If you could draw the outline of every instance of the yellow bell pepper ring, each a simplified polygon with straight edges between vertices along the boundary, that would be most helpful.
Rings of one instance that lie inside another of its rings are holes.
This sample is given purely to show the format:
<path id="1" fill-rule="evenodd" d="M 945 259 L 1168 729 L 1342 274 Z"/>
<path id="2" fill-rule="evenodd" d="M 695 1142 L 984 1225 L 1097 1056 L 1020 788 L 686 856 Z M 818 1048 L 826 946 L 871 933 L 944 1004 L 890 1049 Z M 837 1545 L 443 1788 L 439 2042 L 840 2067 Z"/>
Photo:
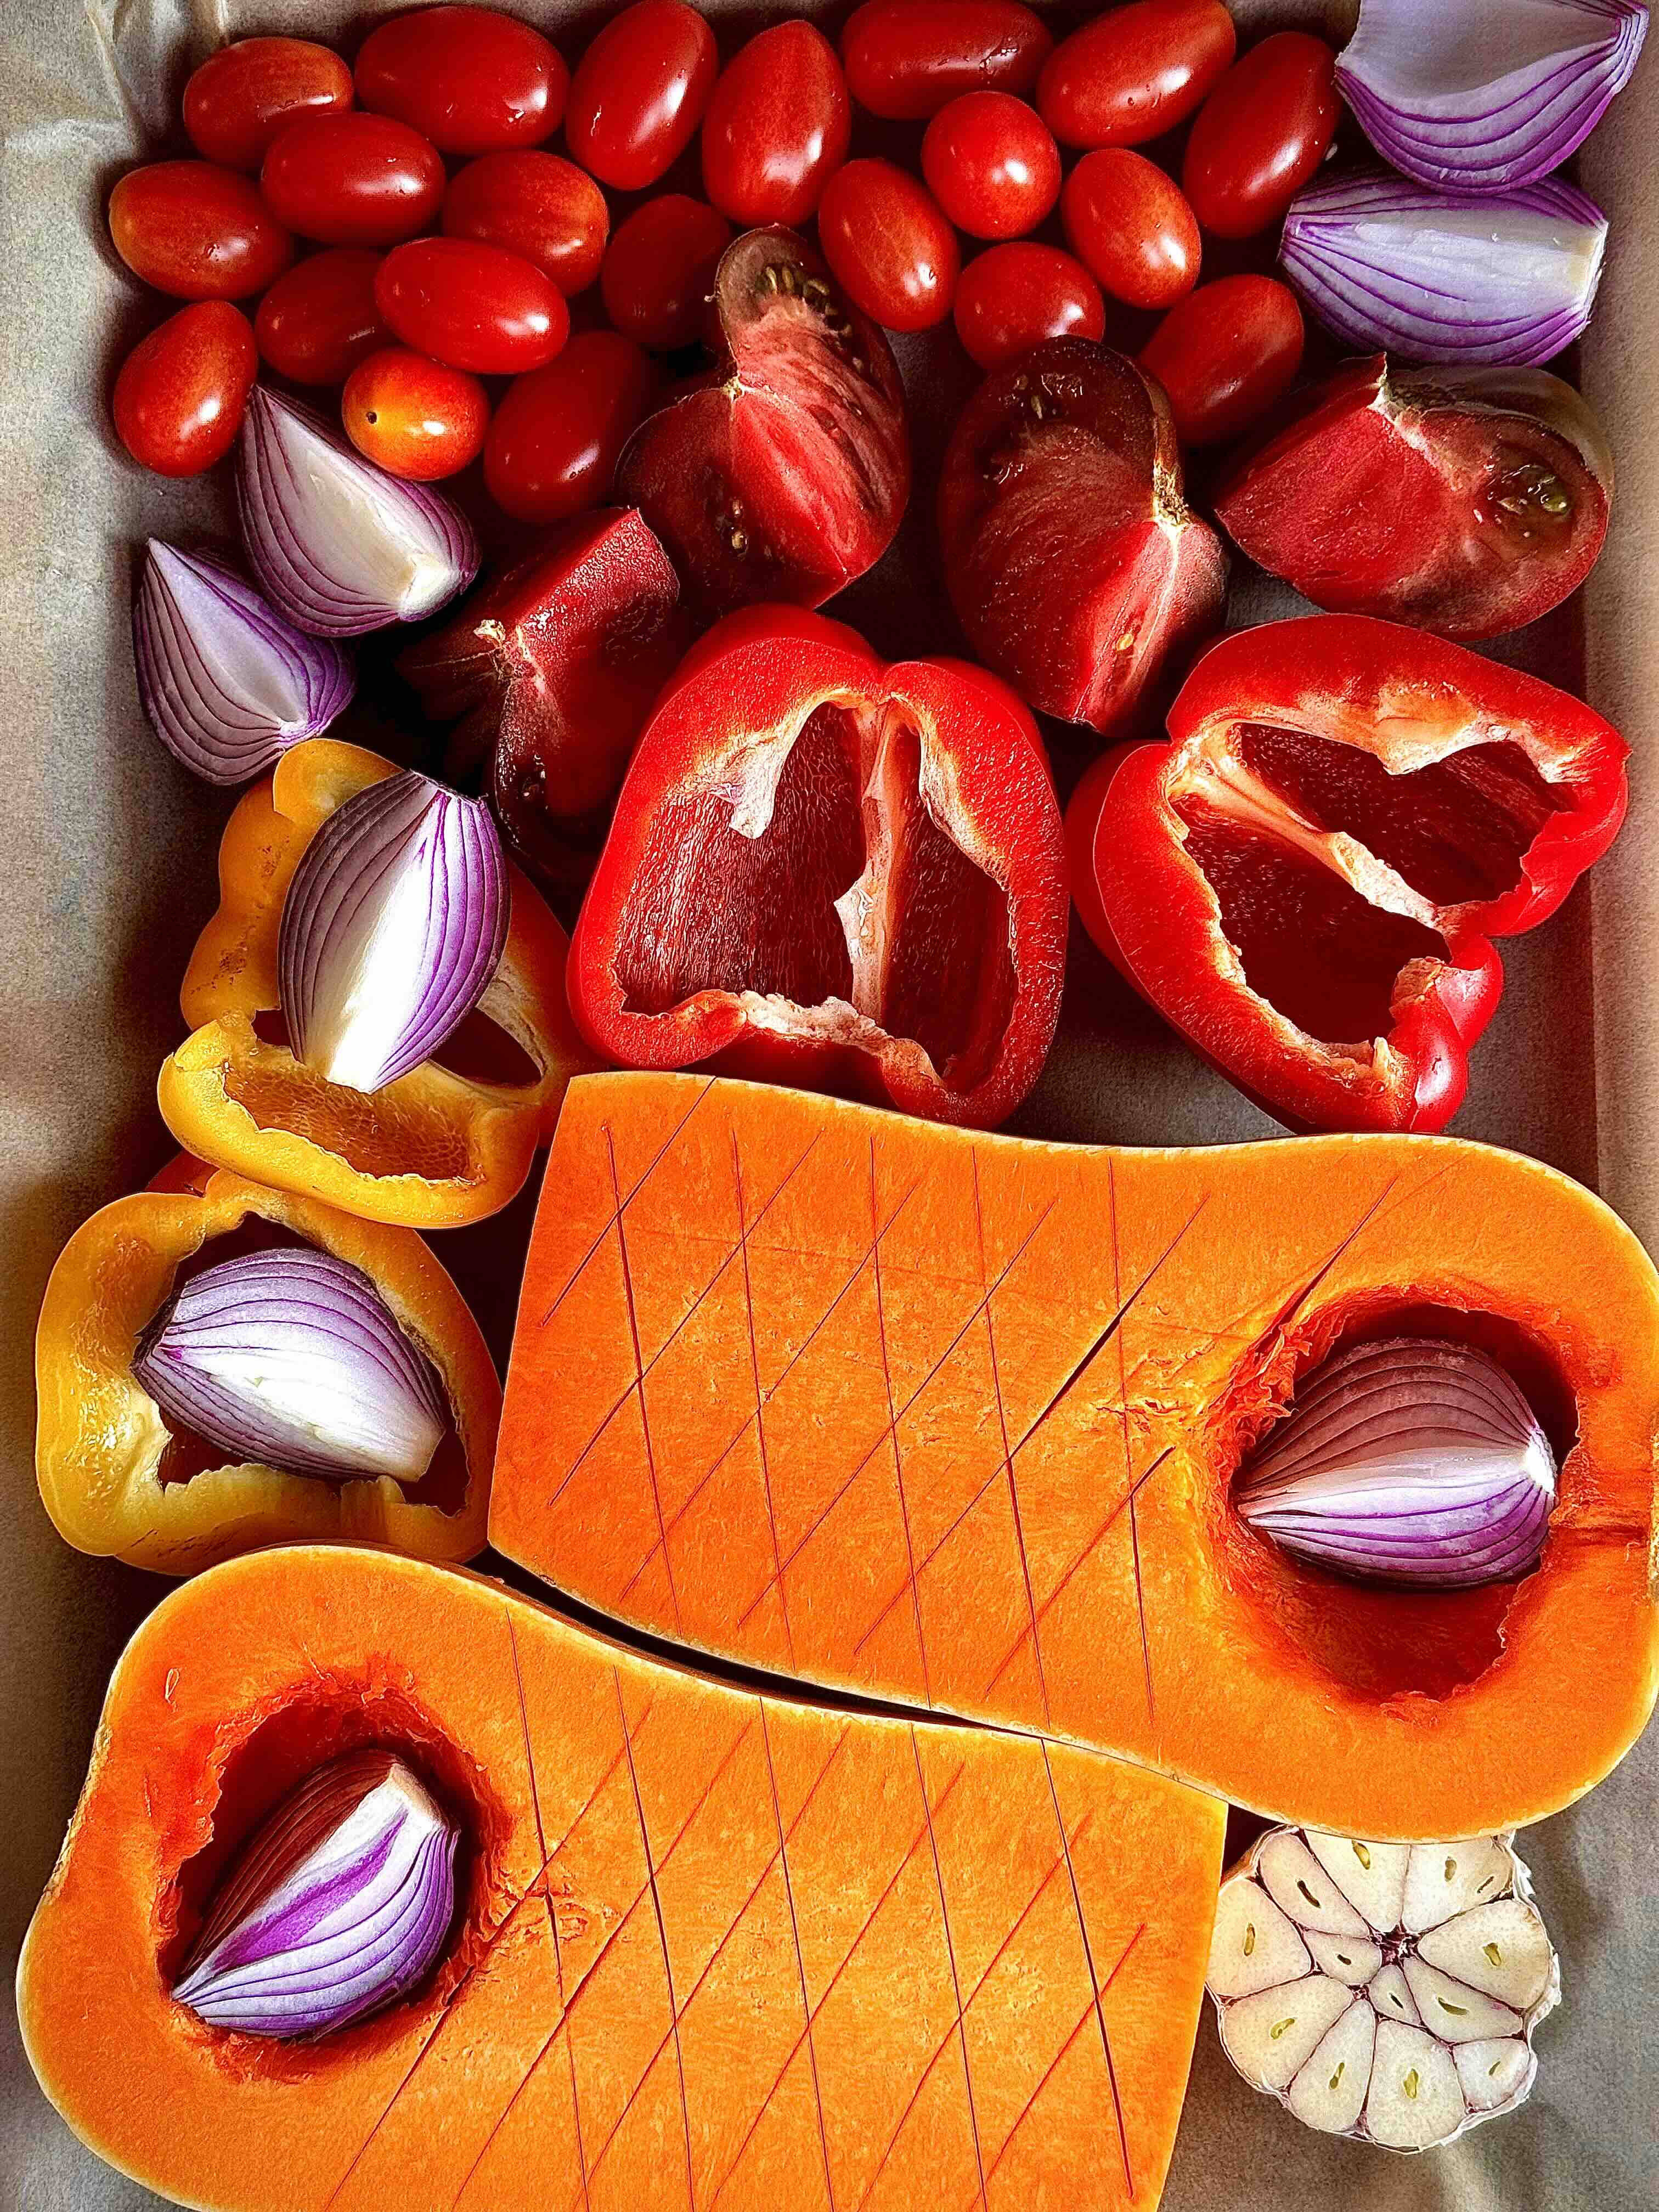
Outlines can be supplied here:
<path id="1" fill-rule="evenodd" d="M 37 1475 L 41 1498 L 58 1532 L 78 1550 L 178 1577 L 271 1541 L 327 1539 L 381 1543 L 429 1561 L 465 1562 L 483 1548 L 501 1390 L 475 1317 L 447 1273 L 415 1231 L 362 1220 L 313 1199 L 260 1187 L 232 1173 L 178 1162 L 146 1191 L 107 1204 L 70 1237 L 50 1276 L 36 1333 Z M 268 1247 L 299 1243 L 359 1269 L 411 1346 L 434 1370 L 447 1418 L 445 1432 L 421 1481 L 408 1487 L 387 1475 L 339 1479 L 227 1460 L 223 1449 L 167 1417 L 133 1371 L 142 1335 L 200 1255 L 202 1267 Z"/>
<path id="2" fill-rule="evenodd" d="M 180 994 L 190 1036 L 162 1065 L 157 1098 L 168 1128 L 186 1151 L 267 1185 L 308 1195 L 364 1218 L 429 1229 L 466 1224 L 500 1211 L 522 1187 L 538 1146 L 550 1133 L 568 1077 L 595 1064 L 573 1026 L 565 995 L 566 934 L 527 879 L 510 865 L 511 916 L 502 957 L 471 1020 L 444 1052 L 370 1094 L 326 1079 L 295 1057 L 281 1017 L 277 947 L 284 898 L 302 853 L 327 817 L 356 794 L 398 772 L 392 763 L 362 749 L 321 738 L 298 744 L 240 800 L 226 827 L 219 856 L 220 905 L 196 945 Z"/>

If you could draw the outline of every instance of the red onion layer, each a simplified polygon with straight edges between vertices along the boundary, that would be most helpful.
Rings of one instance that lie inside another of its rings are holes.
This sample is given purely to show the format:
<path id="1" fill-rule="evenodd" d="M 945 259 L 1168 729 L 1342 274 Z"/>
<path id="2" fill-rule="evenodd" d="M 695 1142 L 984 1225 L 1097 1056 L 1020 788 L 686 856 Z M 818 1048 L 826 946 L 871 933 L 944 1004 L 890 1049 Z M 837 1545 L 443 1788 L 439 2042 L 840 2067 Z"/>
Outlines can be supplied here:
<path id="1" fill-rule="evenodd" d="M 404 771 L 357 793 L 324 823 L 301 855 L 286 895 L 277 943 L 279 992 L 295 1056 L 330 1080 L 367 1092 L 377 1091 L 431 1057 L 476 1007 L 500 963 L 508 927 L 510 895 L 498 830 L 484 802 L 463 796 L 414 771 Z"/>
<path id="2" fill-rule="evenodd" d="M 139 1340 L 132 1373 L 168 1417 L 193 1429 L 235 1458 L 305 1474 L 420 1481 L 445 1431 L 446 1416 L 441 1389 L 429 1364 L 409 1340 L 365 1274 L 332 1253 L 283 1247 L 238 1256 L 197 1273 L 159 1310 Z"/>
<path id="3" fill-rule="evenodd" d="M 1376 151 L 1406 174 L 1443 189 L 1489 193 L 1534 181 L 1561 166 L 1583 143 L 1633 71 L 1647 33 L 1649 9 L 1642 0 L 1363 0 L 1358 28 L 1336 66 L 1338 85 Z"/>
<path id="4" fill-rule="evenodd" d="M 1307 187 L 1293 203 L 1285 225 L 1279 256 L 1290 280 L 1315 313 L 1336 336 L 1364 352 L 1388 351 L 1413 361 L 1533 366 L 1548 362 L 1577 337 L 1590 320 L 1608 232 L 1606 216 L 1583 192 L 1556 179 L 1492 193 L 1444 193 L 1378 169 Z"/>
<path id="5" fill-rule="evenodd" d="M 435 1961 L 454 1916 L 456 1831 L 412 1771 L 388 1752 L 367 1750 L 346 1754 L 317 1771 L 276 1808 L 235 1861 L 173 1989 L 174 1997 L 210 2025 L 248 2034 L 291 2039 L 333 2032 L 397 2000 L 422 1980 Z"/>
<path id="6" fill-rule="evenodd" d="M 289 623 L 228 564 L 210 554 L 191 554 L 153 538 L 147 544 L 134 614 L 134 649 L 141 702 L 156 734 L 184 766 L 210 784 L 240 785 L 267 770 L 288 747 L 325 731 L 355 696 L 356 680 L 349 657 L 338 644 L 307 635 Z"/>
<path id="7" fill-rule="evenodd" d="M 1465 1589 L 1521 1575 L 1536 1563 L 1555 1497 L 1556 1468 L 1551 1446 L 1522 1393 L 1504 1370 L 1474 1346 L 1426 1339 L 1402 1338 L 1358 1345 L 1327 1361 L 1299 1387 L 1291 1409 L 1243 1468 L 1234 1501 L 1241 1516 L 1291 1553 L 1352 1578 L 1431 1589 Z"/>
<path id="8" fill-rule="evenodd" d="M 466 587 L 477 574 L 480 557 L 471 526 L 459 509 L 428 485 L 392 477 L 368 462 L 309 409 L 257 385 L 250 398 L 240 435 L 236 485 L 245 548 L 258 579 L 278 609 L 301 629 L 331 638 L 356 635 L 429 616 Z"/>

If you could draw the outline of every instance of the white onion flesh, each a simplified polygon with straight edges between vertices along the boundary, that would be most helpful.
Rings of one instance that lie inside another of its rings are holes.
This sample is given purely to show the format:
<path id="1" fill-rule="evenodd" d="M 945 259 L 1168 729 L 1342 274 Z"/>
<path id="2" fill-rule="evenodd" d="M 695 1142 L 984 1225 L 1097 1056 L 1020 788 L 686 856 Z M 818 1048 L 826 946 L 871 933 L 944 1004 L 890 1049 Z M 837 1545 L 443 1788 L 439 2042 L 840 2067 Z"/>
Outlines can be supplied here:
<path id="1" fill-rule="evenodd" d="M 1558 1480 L 1553 1450 L 1528 1401 L 1505 1370 L 1474 1346 L 1425 1338 L 1399 1338 L 1353 1346 L 1328 1360 L 1299 1384 L 1291 1407 L 1242 1468 L 1234 1499 L 1241 1516 L 1287 1552 L 1350 1578 L 1430 1589 L 1462 1589 L 1519 1576 L 1535 1564 L 1547 1532 Z"/>
<path id="2" fill-rule="evenodd" d="M 1486 195 L 1443 193 L 1427 185 L 1376 170 L 1310 185 L 1294 200 L 1285 223 L 1279 257 L 1291 283 L 1328 329 L 1361 352 L 1388 352 L 1413 362 L 1535 366 L 1553 359 L 1582 333 L 1592 313 L 1606 249 L 1607 219 L 1584 193 L 1556 178 Z"/>
<path id="3" fill-rule="evenodd" d="M 282 613 L 302 629 L 332 637 L 356 635 L 431 615 L 467 586 L 477 574 L 480 556 L 471 526 L 457 507 L 427 485 L 392 477 L 367 460 L 309 409 L 256 385 L 241 428 L 237 478 L 239 507 L 246 554 L 266 592 Z"/>
<path id="4" fill-rule="evenodd" d="M 404 1996 L 432 1969 L 454 1916 L 457 1831 L 410 1767 L 390 1753 L 370 1750 L 345 1754 L 318 1770 L 279 1804 L 244 1846 L 216 1896 L 172 1994 L 211 2027 L 289 2039 L 333 2032 Z"/>
<path id="5" fill-rule="evenodd" d="M 510 891 L 498 830 L 484 802 L 462 796 L 413 771 L 405 771 L 356 793 L 322 824 L 301 856 L 285 896 L 278 943 L 279 994 L 295 1057 L 329 1081 L 370 1094 L 431 1058 L 476 1008 L 500 963 L 509 922 Z"/>
<path id="6" fill-rule="evenodd" d="M 1632 72 L 1646 35 L 1649 9 L 1640 0 L 1363 0 L 1357 31 L 1336 64 L 1338 86 L 1378 153 L 1404 173 L 1443 190 L 1493 191 L 1540 179 L 1565 161 L 1589 135 Z"/>
<path id="7" fill-rule="evenodd" d="M 391 1480 L 414 1486 L 424 1476 L 447 1429 L 441 1389 L 429 1364 L 408 1339 L 364 1273 L 333 1255 L 308 1248 L 276 1247 L 224 1261 L 190 1278 L 155 1317 L 141 1337 L 132 1364 L 135 1377 L 173 1420 L 194 1430 L 236 1460 L 322 1477 Z"/>

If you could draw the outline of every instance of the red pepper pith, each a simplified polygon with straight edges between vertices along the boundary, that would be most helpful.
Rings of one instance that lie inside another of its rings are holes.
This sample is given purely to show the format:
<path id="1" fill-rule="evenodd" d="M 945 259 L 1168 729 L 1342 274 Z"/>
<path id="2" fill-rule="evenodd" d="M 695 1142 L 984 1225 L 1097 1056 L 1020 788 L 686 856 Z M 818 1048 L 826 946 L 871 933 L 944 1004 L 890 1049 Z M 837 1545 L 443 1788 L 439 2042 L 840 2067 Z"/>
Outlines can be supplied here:
<path id="1" fill-rule="evenodd" d="M 1170 711 L 1170 744 L 1123 747 L 1096 763 L 1076 793 L 1066 822 L 1080 915 L 1103 951 L 1194 1048 L 1267 1110 L 1295 1128 L 1436 1131 L 1451 1120 L 1466 1091 L 1468 1052 L 1496 1010 L 1504 975 L 1492 936 L 1522 933 L 1546 919 L 1614 836 L 1625 814 L 1626 746 L 1613 728 L 1570 694 L 1422 632 L 1370 618 L 1330 615 L 1271 624 L 1229 636 L 1201 657 Z"/>
<path id="2" fill-rule="evenodd" d="M 1038 1075 L 1058 1020 L 1068 900 L 1061 826 L 1046 759 L 1031 717 L 998 680 L 946 661 L 884 664 L 853 631 L 788 607 L 747 610 L 719 624 L 684 661 L 637 746 L 573 940 L 569 993 L 577 1025 L 599 1049 L 623 1065 L 666 1069 L 702 1063 L 860 1095 L 937 1120 L 992 1127 L 1014 1110 Z"/>

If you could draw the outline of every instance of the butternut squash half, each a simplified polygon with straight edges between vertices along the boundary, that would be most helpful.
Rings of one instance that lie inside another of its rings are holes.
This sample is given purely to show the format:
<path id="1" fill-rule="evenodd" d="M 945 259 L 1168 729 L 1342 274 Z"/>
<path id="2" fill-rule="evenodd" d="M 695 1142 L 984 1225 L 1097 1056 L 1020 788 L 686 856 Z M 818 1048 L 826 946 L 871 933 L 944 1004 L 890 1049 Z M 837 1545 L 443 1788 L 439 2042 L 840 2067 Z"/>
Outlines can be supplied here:
<path id="1" fill-rule="evenodd" d="M 1659 1279 L 1636 1241 L 1601 1203 L 1555 1172 L 1517 1156 L 1448 1139 L 1338 1136 L 1200 1151 L 1110 1151 L 955 1133 L 790 1091 L 657 1075 L 611 1074 L 574 1083 L 558 1125 L 525 1283 L 490 1506 L 490 1538 L 505 1554 L 598 1608 L 692 1646 L 938 1711 L 981 1717 L 1127 1755 L 1285 1821 L 1395 1840 L 1466 1835 L 1536 1820 L 1595 1784 L 1639 1734 L 1656 1698 L 1655 1437 L 1659 1417 Z M 1297 1563 L 1242 1521 L 1230 1498 L 1240 1459 L 1283 1410 L 1297 1377 L 1346 1340 L 1405 1333 L 1470 1339 L 1510 1370 L 1553 1437 L 1561 1477 L 1540 1564 L 1526 1577 L 1453 1595 L 1367 1587 Z"/>
<path id="2" fill-rule="evenodd" d="M 268 1552 L 217 1566 L 168 1596 L 137 1634 L 112 1677 L 81 1805 L 23 1948 L 18 1988 L 25 2045 L 47 2094 L 100 2155 L 173 2199 L 227 2212 L 797 2212 L 1156 2205 L 1173 2143 L 1201 1997 L 1225 1818 L 1218 1802 L 1131 1766 L 994 1733 L 804 1706 L 726 1686 L 630 1654 L 480 1578 L 376 1552 L 313 1547 Z M 307 1770 L 364 1742 L 400 1752 L 463 1828 L 455 1927 L 428 1983 L 394 2008 L 311 2043 L 275 2043 L 209 2027 L 167 1990 L 230 1850 Z"/>

